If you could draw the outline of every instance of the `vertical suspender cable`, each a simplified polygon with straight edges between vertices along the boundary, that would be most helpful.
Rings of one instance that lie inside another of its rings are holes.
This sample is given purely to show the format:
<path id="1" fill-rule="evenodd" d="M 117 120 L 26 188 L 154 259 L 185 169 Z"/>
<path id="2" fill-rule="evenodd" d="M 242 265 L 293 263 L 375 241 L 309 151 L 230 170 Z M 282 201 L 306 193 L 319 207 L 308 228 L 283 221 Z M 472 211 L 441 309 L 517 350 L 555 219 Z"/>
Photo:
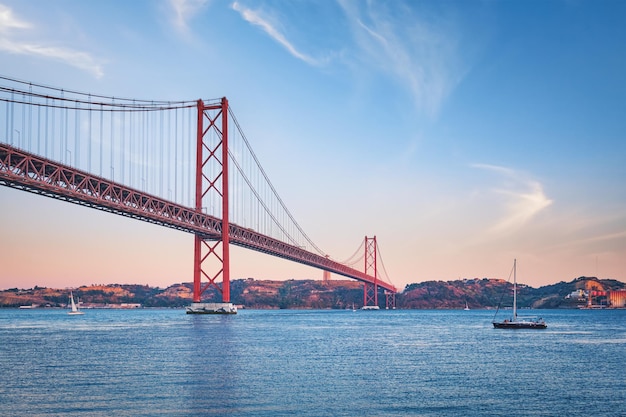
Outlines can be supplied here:
<path id="1" fill-rule="evenodd" d="M 102 173 L 103 167 L 103 117 L 104 113 L 103 109 L 103 105 L 101 102 L 100 107 L 100 133 L 99 137 L 100 145 L 100 151 L 99 153 L 100 159 L 99 174 L 101 178 L 103 173 L 103 171 Z"/>
<path id="2" fill-rule="evenodd" d="M 37 153 L 41 155 L 41 106 L 37 106 Z"/>
<path id="3" fill-rule="evenodd" d="M 11 140 L 11 145 L 15 144 L 14 143 L 14 138 L 15 134 L 14 129 L 14 95 L 12 91 L 11 93 L 10 113 L 9 124 L 10 124 L 9 131 L 7 136 L 8 138 L 10 134 Z M 17 146 L 17 144 L 14 145 Z"/>
<path id="4" fill-rule="evenodd" d="M 29 103 L 30 101 L 29 110 L 28 131 L 28 147 L 31 152 L 32 152 L 31 144 L 32 138 L 32 96 L 32 84 L 29 83 Z"/>
<path id="5" fill-rule="evenodd" d="M 121 153 L 120 157 L 121 163 L 121 183 L 127 184 L 125 176 L 127 155 L 126 147 L 125 134 L 126 112 L 122 110 L 121 115 L 120 127 Z"/>
<path id="6" fill-rule="evenodd" d="M 129 167 L 129 183 L 128 181 L 129 186 L 134 187 L 134 179 L 133 175 L 134 165 L 134 151 L 133 147 L 135 135 L 134 128 L 134 120 L 136 116 L 136 113 L 132 112 L 129 115 L 129 134 L 128 155 L 127 155 Z M 133 108 L 135 103 L 135 100 L 133 100 Z"/>
<path id="7" fill-rule="evenodd" d="M 63 120 L 64 108 L 62 107 L 60 108 L 59 125 L 60 130 L 59 141 L 59 160 L 61 161 L 65 161 L 66 159 L 66 155 L 65 151 L 66 145 L 66 139 L 64 135 L 63 127 Z M 63 98 L 63 91 L 61 91 L 61 95 Z M 53 139 L 54 141 L 54 137 L 53 135 Z"/>
<path id="8" fill-rule="evenodd" d="M 142 136 L 141 147 L 142 174 L 142 188 L 144 192 L 146 191 L 147 173 L 147 156 L 146 147 L 147 139 L 149 132 L 150 120 L 151 114 L 147 113 L 145 118 L 145 122 L 144 131 Z"/>
<path id="9" fill-rule="evenodd" d="M 63 128 L 65 132 L 65 149 L 66 155 L 69 155 L 68 163 L 71 163 L 71 154 L 69 140 L 70 142 L 69 115 L 69 109 L 64 106 L 63 108 L 64 112 L 63 117 Z"/>
<path id="10" fill-rule="evenodd" d="M 48 99 L 46 96 L 45 118 L 44 145 L 44 154 L 47 158 L 48 156 L 48 133 L 49 129 L 48 124 L 48 114 L 49 110 L 48 103 Z"/>
<path id="11" fill-rule="evenodd" d="M 74 112 L 75 126 L 75 132 L 74 137 L 75 145 L 74 166 L 78 168 L 80 165 L 80 118 L 81 110 L 80 108 Z"/>
<path id="12" fill-rule="evenodd" d="M 147 112 L 144 118 L 144 122 L 143 133 L 141 139 L 141 173 L 142 189 L 145 193 L 146 189 L 147 166 L 146 161 L 146 143 L 149 127 L 150 119 L 151 114 Z"/>
<path id="13" fill-rule="evenodd" d="M 176 183 L 174 180 L 174 185 L 172 188 L 172 171 L 173 167 L 172 158 L 172 141 L 169 132 L 171 132 L 171 126 L 168 129 L 168 134 L 166 138 L 165 143 L 164 156 L 162 164 L 163 164 L 162 170 L 165 171 L 165 175 L 167 180 L 166 194 L 164 196 L 167 200 L 172 201 L 176 201 L 175 194 L 172 192 L 176 190 Z M 170 121 L 167 125 L 171 125 Z"/>
<path id="14" fill-rule="evenodd" d="M 164 154 L 163 149 L 164 127 L 164 123 L 163 110 L 159 110 L 160 122 L 160 126 L 158 135 L 159 137 L 159 147 L 160 159 L 159 163 L 160 167 L 159 193 L 162 197 L 163 193 L 163 185 L 164 179 L 163 175 L 164 167 Z"/>
<path id="15" fill-rule="evenodd" d="M 88 147 L 87 155 L 88 161 L 87 166 L 88 172 L 92 173 L 91 172 L 92 146 L 92 119 L 91 98 L 89 94 L 88 99 L 88 130 L 87 137 L 88 143 L 87 141 Z"/>
<path id="16" fill-rule="evenodd" d="M 12 98 L 11 101 L 8 102 L 7 101 L 5 111 L 6 109 L 6 118 L 7 122 L 5 126 L 5 133 L 4 138 L 10 143 L 12 142 L 10 141 L 9 140 L 9 120 L 10 122 L 9 113 L 10 115 L 9 110 L 10 106 L 12 103 Z"/>
<path id="17" fill-rule="evenodd" d="M 112 110 L 110 113 L 110 142 L 109 140 L 110 148 L 110 172 L 111 176 L 110 177 L 111 181 L 115 181 L 114 172 L 114 114 Z M 115 104 L 114 99 L 113 97 L 112 104 L 112 109 Z"/>
<path id="18" fill-rule="evenodd" d="M 189 107 L 186 111 L 187 119 L 186 123 L 184 123 L 183 138 L 184 143 L 187 145 L 187 156 L 185 159 L 185 163 L 186 167 L 184 171 L 187 179 L 186 184 L 183 180 L 184 186 L 182 191 L 187 195 L 185 200 L 184 195 L 182 201 L 186 202 L 187 206 L 191 207 L 192 184 L 191 179 L 192 179 L 191 170 L 193 166 L 192 155 L 191 151 L 193 147 L 190 145 L 193 143 L 192 138 L 191 132 L 193 131 L 191 128 L 191 117 L 192 111 Z"/>
<path id="19" fill-rule="evenodd" d="M 174 132 L 173 130 L 174 136 L 175 147 L 174 168 L 174 189 L 175 191 L 179 189 L 178 184 L 178 147 L 179 149 L 178 140 L 178 109 L 176 107 L 174 117 Z M 173 198 L 174 201 L 177 201 L 177 195 L 175 194 Z"/>
<path id="20" fill-rule="evenodd" d="M 158 157 L 159 143 L 158 145 L 162 121 L 160 112 L 150 111 L 148 117 L 149 124 L 145 142 L 146 180 L 146 192 L 151 193 L 158 191 L 158 184 L 155 189 L 155 184 L 158 180 L 158 175 L 156 172 L 156 167 L 159 163 Z"/>
<path id="21" fill-rule="evenodd" d="M 55 107 L 56 102 L 55 99 L 52 99 L 51 116 L 51 129 L 50 133 L 51 149 L 52 159 L 54 159 L 55 146 L 56 128 L 56 111 Z M 62 154 L 60 154 L 58 160 L 61 160 L 62 156 Z M 60 139 L 59 142 L 61 142 Z"/>
<path id="22" fill-rule="evenodd" d="M 150 134 L 146 137 L 145 148 L 146 174 L 146 192 L 151 193 L 152 188 L 152 184 L 150 180 L 154 174 L 154 167 L 150 167 L 156 163 L 152 161 L 152 138 L 154 138 L 157 133 L 157 123 L 156 116 L 153 111 L 150 119 L 150 123 L 149 130 Z"/>
<path id="23" fill-rule="evenodd" d="M 138 148 L 138 156 L 137 160 L 139 165 L 139 176 L 138 180 L 140 181 L 141 189 L 143 191 L 145 191 L 145 175 L 144 168 L 145 170 L 144 155 L 144 144 L 147 127 L 147 117 L 150 115 L 147 113 L 143 113 L 141 122 L 140 133 L 140 140 Z"/>
<path id="24" fill-rule="evenodd" d="M 28 149 L 26 145 L 26 139 L 24 136 L 28 135 L 27 134 L 25 127 L 25 113 L 26 109 L 24 104 L 21 104 L 22 111 L 21 120 L 21 129 L 19 137 L 18 135 L 18 140 L 22 143 L 21 147 L 25 149 Z M 25 102 L 25 95 L 23 92 L 22 97 L 22 102 Z M 17 145 L 20 146 L 19 144 Z"/>

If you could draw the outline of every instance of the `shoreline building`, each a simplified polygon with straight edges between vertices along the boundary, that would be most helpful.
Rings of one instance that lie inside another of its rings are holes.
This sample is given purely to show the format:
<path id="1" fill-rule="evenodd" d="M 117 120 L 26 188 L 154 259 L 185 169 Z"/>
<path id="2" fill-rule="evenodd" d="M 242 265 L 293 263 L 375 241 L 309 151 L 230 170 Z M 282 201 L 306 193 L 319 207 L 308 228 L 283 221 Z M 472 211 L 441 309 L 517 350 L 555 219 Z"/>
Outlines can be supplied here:
<path id="1" fill-rule="evenodd" d="M 626 307 L 626 290 L 616 290 L 614 291 L 609 291 L 609 305 L 613 308 L 622 308 Z"/>

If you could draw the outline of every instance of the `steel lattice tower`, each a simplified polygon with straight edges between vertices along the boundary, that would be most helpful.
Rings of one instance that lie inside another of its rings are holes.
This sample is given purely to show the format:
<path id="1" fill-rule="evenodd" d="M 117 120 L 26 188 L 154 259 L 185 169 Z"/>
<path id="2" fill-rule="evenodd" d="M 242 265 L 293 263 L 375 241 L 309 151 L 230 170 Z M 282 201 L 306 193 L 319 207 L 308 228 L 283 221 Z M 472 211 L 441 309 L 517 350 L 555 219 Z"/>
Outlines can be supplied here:
<path id="1" fill-rule="evenodd" d="M 365 264 L 364 273 L 374 277 L 374 283 L 364 283 L 364 306 L 370 306 L 368 305 L 378 306 L 377 261 L 377 247 L 376 236 L 369 238 L 366 235 L 365 240 L 365 251 L 364 262 Z"/>
<path id="2" fill-rule="evenodd" d="M 228 100 L 224 97 L 218 105 L 205 105 L 202 100 L 198 100 L 197 105 L 198 118 L 197 123 L 196 182 L 195 210 L 198 214 L 202 214 L 204 198 L 211 194 L 221 200 L 222 210 L 222 222 L 221 239 L 206 239 L 196 234 L 194 244 L 194 281 L 193 302 L 200 302 L 202 293 L 211 286 L 215 287 L 222 295 L 222 301 L 226 303 L 230 302 L 229 233 L 228 161 Z M 216 280 L 221 277 L 222 284 L 221 288 L 217 285 Z M 203 276 L 209 281 L 202 285 Z"/>

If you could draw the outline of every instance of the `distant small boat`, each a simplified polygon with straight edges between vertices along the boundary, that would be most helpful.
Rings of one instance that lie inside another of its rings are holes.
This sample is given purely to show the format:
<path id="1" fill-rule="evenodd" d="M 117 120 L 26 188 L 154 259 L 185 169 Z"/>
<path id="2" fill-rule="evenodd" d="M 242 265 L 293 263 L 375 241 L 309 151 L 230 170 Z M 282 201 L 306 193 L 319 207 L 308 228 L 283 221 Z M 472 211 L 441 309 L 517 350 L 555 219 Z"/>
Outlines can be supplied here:
<path id="1" fill-rule="evenodd" d="M 370 305 L 372 306 L 366 305 L 365 305 L 360 309 L 365 310 L 379 310 L 380 308 L 379 306 L 375 305 Z"/>
<path id="2" fill-rule="evenodd" d="M 84 313 L 77 308 L 77 306 L 74 301 L 72 292 L 70 293 L 70 297 L 71 311 L 67 313 L 70 315 L 83 315 Z"/>
<path id="3" fill-rule="evenodd" d="M 464 309 L 465 311 L 469 311 L 470 309 L 467 302 L 466 301 Z"/>
<path id="4" fill-rule="evenodd" d="M 513 315 L 511 319 L 506 319 L 500 322 L 492 321 L 494 328 L 505 329 L 546 329 L 547 325 L 542 318 L 534 319 L 529 319 L 519 320 L 517 316 L 517 301 L 516 278 L 516 260 L 514 260 L 513 272 L 514 276 L 513 295 L 514 293 L 513 302 Z M 498 311 L 496 310 L 496 316 Z"/>

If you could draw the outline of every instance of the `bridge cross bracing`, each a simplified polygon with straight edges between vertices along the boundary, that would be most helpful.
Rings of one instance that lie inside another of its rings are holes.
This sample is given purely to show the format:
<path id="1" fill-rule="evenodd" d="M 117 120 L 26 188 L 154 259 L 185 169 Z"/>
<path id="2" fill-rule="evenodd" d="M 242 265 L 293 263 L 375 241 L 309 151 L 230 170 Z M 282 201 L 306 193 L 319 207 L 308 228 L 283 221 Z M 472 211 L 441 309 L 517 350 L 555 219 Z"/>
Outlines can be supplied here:
<path id="1" fill-rule="evenodd" d="M 377 260 L 382 264 L 376 240 L 365 237 L 362 251 L 341 262 L 334 260 L 313 243 L 291 215 L 261 166 L 226 99 L 183 101 L 158 101 L 117 98 L 58 89 L 0 76 L 0 184 L 180 230 L 194 234 L 194 297 L 197 301 L 209 286 L 217 287 L 226 303 L 230 300 L 228 248 L 231 244 L 303 264 L 364 282 L 364 305 L 377 303 L 378 287 L 391 294 L 397 291 L 382 268 L 377 268 Z M 365 263 L 364 271 L 357 269 L 357 265 Z"/>

